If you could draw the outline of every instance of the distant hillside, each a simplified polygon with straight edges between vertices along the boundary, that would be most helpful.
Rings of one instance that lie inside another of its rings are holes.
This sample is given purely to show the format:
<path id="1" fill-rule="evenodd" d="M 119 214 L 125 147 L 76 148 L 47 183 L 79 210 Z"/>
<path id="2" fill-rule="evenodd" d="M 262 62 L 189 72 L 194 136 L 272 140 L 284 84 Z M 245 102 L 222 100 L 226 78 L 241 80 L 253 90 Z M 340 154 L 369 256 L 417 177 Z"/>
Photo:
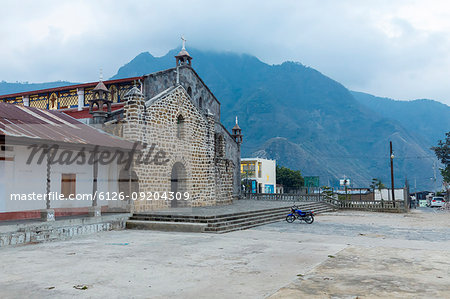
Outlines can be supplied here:
<path id="1" fill-rule="evenodd" d="M 245 136 L 242 151 L 244 157 L 257 156 L 276 159 L 279 164 L 295 169 L 300 169 L 304 175 L 320 175 L 321 184 L 336 185 L 344 175 L 351 178 L 355 187 L 367 187 L 373 177 L 381 178 L 386 185 L 390 186 L 389 157 L 389 141 L 393 140 L 395 155 L 395 178 L 397 187 L 403 186 L 406 176 L 411 180 L 417 179 L 418 189 L 432 189 L 432 167 L 434 156 L 430 149 L 440 134 L 450 128 L 448 121 L 448 106 L 432 101 L 398 102 L 349 91 L 339 83 L 325 76 L 316 70 L 294 62 L 286 62 L 280 65 L 267 65 L 251 55 L 210 52 L 188 49 L 193 58 L 193 66 L 222 104 L 222 123 L 231 130 L 236 114 Z M 162 57 L 155 57 L 148 53 L 141 53 L 121 68 L 112 79 L 143 75 L 176 66 L 174 57 L 179 50 L 173 50 Z M 32 85 L 2 82 L 0 86 L 1 94 L 72 84 L 65 81 Z M 443 121 L 430 121 L 427 111 Z M 436 106 L 444 112 L 439 115 Z"/>
<path id="2" fill-rule="evenodd" d="M 23 92 L 37 90 L 51 88 L 66 86 L 76 84 L 78 83 L 74 83 L 65 81 L 61 81 L 42 83 L 18 83 L 20 82 L 14 83 L 9 83 L 1 80 L 0 85 L 0 95 L 2 95 Z"/>
<path id="3" fill-rule="evenodd" d="M 221 102 L 222 106 L 222 120 L 228 128 L 232 127 L 235 115 L 239 116 L 240 124 L 244 131 L 245 141 L 242 147 L 244 157 L 255 155 L 275 159 L 282 165 L 301 170 L 304 175 L 320 175 L 322 184 L 335 183 L 344 175 L 351 177 L 356 186 L 368 186 L 372 178 L 379 177 L 389 186 L 389 140 L 393 141 L 396 157 L 395 163 L 396 185 L 402 186 L 406 178 L 418 178 L 418 186 L 429 187 L 432 174 L 432 154 L 429 141 L 416 131 L 406 129 L 399 120 L 376 113 L 370 108 L 355 99 L 354 95 L 342 85 L 315 70 L 293 62 L 286 62 L 280 65 L 267 65 L 253 56 L 230 53 L 205 52 L 189 48 L 195 69 Z M 154 57 L 148 53 L 141 53 L 127 64 L 120 68 L 114 79 L 145 74 L 175 66 L 176 49 L 161 57 Z"/>
<path id="4" fill-rule="evenodd" d="M 414 132 L 419 136 L 424 139 L 427 144 L 432 145 L 436 145 L 438 140 L 444 139 L 445 133 L 450 130 L 450 106 L 431 100 L 423 99 L 411 101 L 399 101 L 387 98 L 383 98 L 364 93 L 352 91 L 353 96 L 361 103 L 385 118 L 397 120 L 405 128 L 410 132 Z"/>

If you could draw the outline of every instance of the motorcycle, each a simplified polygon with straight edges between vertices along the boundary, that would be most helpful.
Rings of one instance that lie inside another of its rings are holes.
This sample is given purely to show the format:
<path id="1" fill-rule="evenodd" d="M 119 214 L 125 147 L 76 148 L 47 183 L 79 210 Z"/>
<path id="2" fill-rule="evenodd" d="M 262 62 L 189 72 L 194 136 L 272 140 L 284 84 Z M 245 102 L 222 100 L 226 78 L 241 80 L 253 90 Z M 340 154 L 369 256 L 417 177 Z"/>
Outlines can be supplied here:
<path id="1" fill-rule="evenodd" d="M 291 207 L 291 213 L 286 216 L 286 220 L 288 223 L 292 223 L 293 222 L 297 219 L 301 221 L 305 221 L 308 224 L 312 224 L 314 221 L 314 212 L 312 211 L 302 211 L 295 205 Z"/>

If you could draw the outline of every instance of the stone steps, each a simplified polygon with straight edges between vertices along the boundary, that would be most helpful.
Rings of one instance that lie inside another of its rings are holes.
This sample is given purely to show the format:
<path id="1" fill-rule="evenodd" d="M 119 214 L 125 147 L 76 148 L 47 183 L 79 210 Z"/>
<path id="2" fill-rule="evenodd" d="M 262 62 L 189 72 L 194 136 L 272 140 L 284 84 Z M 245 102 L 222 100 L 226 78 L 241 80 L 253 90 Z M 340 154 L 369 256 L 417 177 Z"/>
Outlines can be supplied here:
<path id="1" fill-rule="evenodd" d="M 187 220 L 195 222 L 202 222 L 207 223 L 216 221 L 221 218 L 242 217 L 248 215 L 253 215 L 256 213 L 263 213 L 267 212 L 269 213 L 278 210 L 286 210 L 288 206 L 282 207 L 269 209 L 250 211 L 241 212 L 226 214 L 214 215 L 202 216 L 196 215 L 198 216 L 190 215 L 182 215 L 174 213 L 175 214 L 163 214 L 157 213 L 153 214 L 147 213 L 142 214 L 136 213 L 129 219 L 161 220 L 180 221 L 185 221 Z"/>
<path id="2" fill-rule="evenodd" d="M 290 207 L 289 209 L 279 212 L 280 213 L 275 212 L 265 217 L 260 217 L 258 216 L 242 218 L 236 221 L 229 221 L 218 223 L 210 224 L 205 228 L 205 232 L 218 233 L 225 233 L 233 231 L 242 230 L 266 224 L 285 220 L 286 216 L 290 211 Z M 319 203 L 316 203 L 305 206 L 301 206 L 301 209 L 305 211 L 310 210 L 314 211 L 315 214 L 334 211 L 330 206 Z"/>
<path id="3" fill-rule="evenodd" d="M 189 232 L 204 232 L 207 224 L 200 223 L 178 222 L 157 221 L 139 220 L 129 220 L 126 224 L 126 229 L 150 230 L 166 231 Z"/>
<path id="4" fill-rule="evenodd" d="M 175 215 L 147 214 L 135 214 L 129 219 L 132 220 L 162 221 L 181 222 L 206 223 L 214 223 L 226 219 L 230 220 L 243 218 L 248 216 L 261 215 L 270 215 L 276 212 L 286 211 L 287 207 L 280 207 L 282 208 L 277 208 L 259 211 L 243 212 L 236 213 L 223 215 L 205 216 Z"/>
<path id="5" fill-rule="evenodd" d="M 237 220 L 239 221 L 223 222 L 215 223 L 214 226 L 209 225 L 205 228 L 205 232 L 217 233 L 221 233 L 245 229 L 252 227 L 269 223 L 281 221 L 285 218 L 289 211 L 281 213 L 270 215 L 263 218 L 259 217 L 251 217 L 243 219 Z"/>
<path id="6" fill-rule="evenodd" d="M 252 211 L 239 212 L 235 213 L 216 215 L 200 216 L 173 214 L 163 214 L 157 213 L 153 214 L 135 213 L 127 222 L 127 228 L 134 229 L 141 229 L 171 231 L 194 232 L 217 233 L 224 233 L 233 231 L 246 229 L 257 226 L 284 220 L 290 209 L 290 205 L 282 207 Z M 300 202 L 297 205 L 300 209 L 305 211 L 312 210 L 316 215 L 324 212 L 334 211 L 334 208 L 325 203 L 319 202 Z"/>

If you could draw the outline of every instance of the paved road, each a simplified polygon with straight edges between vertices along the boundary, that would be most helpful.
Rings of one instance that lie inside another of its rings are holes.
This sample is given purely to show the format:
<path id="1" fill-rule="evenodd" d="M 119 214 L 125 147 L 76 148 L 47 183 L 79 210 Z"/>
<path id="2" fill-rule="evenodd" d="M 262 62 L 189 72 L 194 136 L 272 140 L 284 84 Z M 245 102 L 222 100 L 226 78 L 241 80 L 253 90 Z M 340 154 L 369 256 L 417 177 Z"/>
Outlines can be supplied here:
<path id="1" fill-rule="evenodd" d="M 450 241 L 450 227 L 445 227 L 437 226 L 434 228 L 423 228 L 420 223 L 411 223 L 411 227 L 400 227 L 390 222 L 380 213 L 380 217 L 371 217 L 369 223 L 341 223 L 342 217 L 346 216 L 334 216 L 339 213 L 329 213 L 325 216 L 319 216 L 314 223 L 310 225 L 303 222 L 296 221 L 288 225 L 284 222 L 280 222 L 255 228 L 255 230 L 284 232 L 284 233 L 329 235 L 350 237 L 365 236 L 369 236 L 385 239 L 392 239 L 415 240 L 437 242 Z M 424 217 L 435 217 L 434 212 L 426 211 Z M 349 214 L 347 217 L 350 219 L 355 216 Z M 404 217 L 400 214 L 395 214 L 399 217 Z"/>
<path id="2" fill-rule="evenodd" d="M 314 224 L 280 222 L 251 229 L 221 235 L 143 231 L 118 231 L 106 232 L 67 241 L 0 249 L 0 298 L 65 298 L 69 297 L 104 298 L 166 298 L 171 297 L 194 298 L 263 298 L 271 295 L 275 298 L 356 298 L 374 298 L 378 297 L 401 298 L 409 297 L 432 298 L 450 298 L 450 265 L 448 261 L 450 214 L 415 211 L 407 215 L 399 214 L 354 212 L 345 211 L 317 216 Z"/>

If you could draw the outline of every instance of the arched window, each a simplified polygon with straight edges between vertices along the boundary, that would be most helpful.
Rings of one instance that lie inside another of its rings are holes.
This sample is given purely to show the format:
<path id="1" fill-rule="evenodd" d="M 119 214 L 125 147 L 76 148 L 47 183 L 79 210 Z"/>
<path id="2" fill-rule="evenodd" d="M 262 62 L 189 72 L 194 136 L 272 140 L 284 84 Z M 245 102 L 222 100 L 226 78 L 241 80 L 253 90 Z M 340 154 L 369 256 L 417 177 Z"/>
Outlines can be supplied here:
<path id="1" fill-rule="evenodd" d="M 182 115 L 179 115 L 177 118 L 177 138 L 182 139 L 184 134 L 184 123 L 185 121 Z"/>
<path id="2" fill-rule="evenodd" d="M 187 90 L 187 92 L 190 98 L 191 96 L 192 98 L 192 88 L 189 86 Z"/>
<path id="3" fill-rule="evenodd" d="M 204 109 L 203 108 L 203 100 L 201 96 L 198 101 L 200 110 Z"/>
<path id="4" fill-rule="evenodd" d="M 58 109 L 58 98 L 56 94 L 54 93 L 53 92 L 50 96 L 49 101 L 49 108 L 50 110 L 54 110 Z"/>

